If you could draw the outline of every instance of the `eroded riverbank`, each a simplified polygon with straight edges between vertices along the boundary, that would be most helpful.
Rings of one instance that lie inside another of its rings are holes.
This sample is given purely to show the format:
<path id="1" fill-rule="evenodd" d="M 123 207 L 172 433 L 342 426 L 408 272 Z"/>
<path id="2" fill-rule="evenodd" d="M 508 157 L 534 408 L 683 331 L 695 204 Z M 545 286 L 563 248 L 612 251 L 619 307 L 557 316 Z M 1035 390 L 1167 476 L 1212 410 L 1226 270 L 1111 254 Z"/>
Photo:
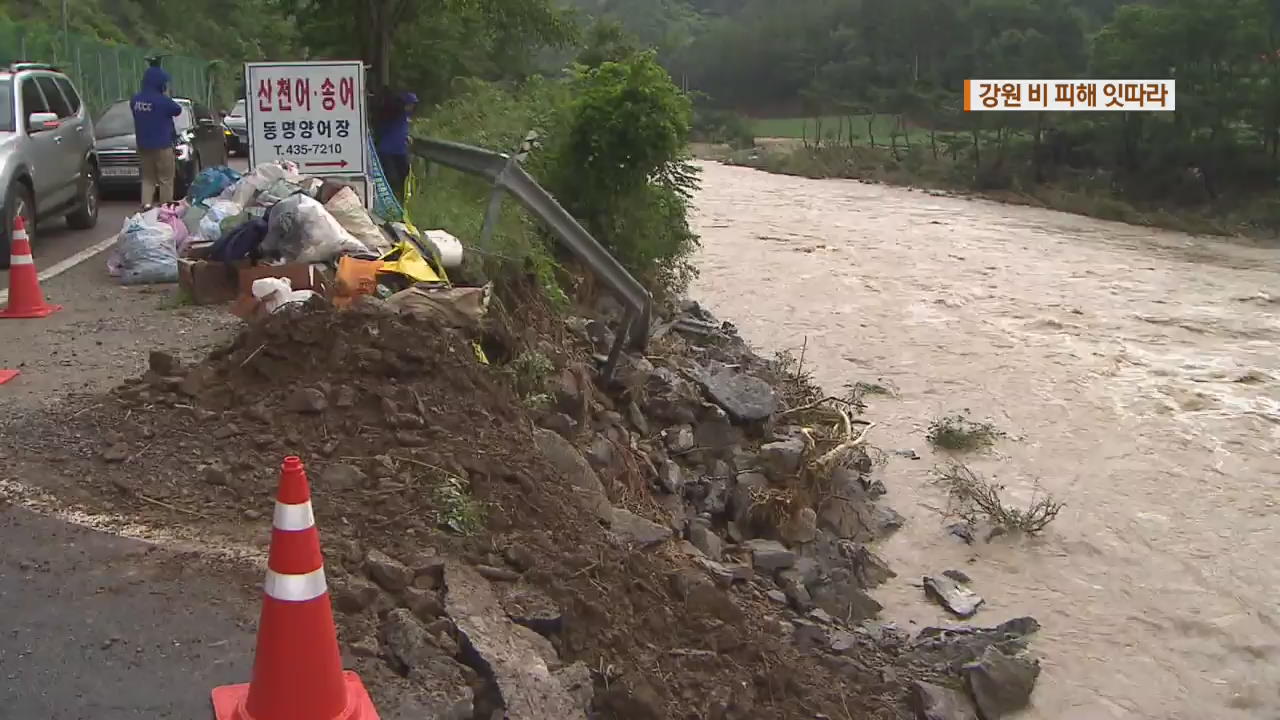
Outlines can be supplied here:
<path id="1" fill-rule="evenodd" d="M 1280 307 L 1274 252 L 1052 212 L 836 180 L 810 180 L 707 164 L 695 221 L 703 236 L 702 275 L 692 292 L 762 349 L 798 349 L 807 337 L 807 364 L 826 387 L 881 378 L 899 389 L 899 398 L 872 398 L 870 414 L 879 424 L 874 442 L 886 450 L 914 448 L 921 461 L 892 456 L 885 476 L 909 524 L 881 549 L 900 577 L 879 593 L 902 624 L 946 621 L 914 585 L 921 575 L 961 565 L 988 601 L 978 620 L 1034 614 L 1045 626 L 1038 648 L 1046 662 L 1032 718 L 1252 718 L 1280 713 L 1280 618 L 1271 601 L 1280 571 L 1268 558 L 1280 537 L 1275 515 L 1280 489 Z M 1026 499 L 1038 484 L 1069 504 L 1042 538 L 966 546 L 945 534 L 928 474 L 938 460 L 923 437 L 929 419 L 967 408 L 1014 436 L 969 464 L 1000 479 L 1014 497 Z"/>

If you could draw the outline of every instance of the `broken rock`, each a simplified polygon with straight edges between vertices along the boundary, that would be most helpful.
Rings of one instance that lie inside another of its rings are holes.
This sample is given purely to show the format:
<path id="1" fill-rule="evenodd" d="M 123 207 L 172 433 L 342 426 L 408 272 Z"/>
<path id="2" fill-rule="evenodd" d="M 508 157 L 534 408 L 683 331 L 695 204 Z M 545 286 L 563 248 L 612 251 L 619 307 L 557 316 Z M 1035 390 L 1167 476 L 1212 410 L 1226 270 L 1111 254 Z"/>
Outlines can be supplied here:
<path id="1" fill-rule="evenodd" d="M 324 412 L 328 406 L 328 401 L 323 392 L 314 388 L 300 388 L 289 397 L 286 403 L 286 409 L 292 412 L 308 414 L 316 414 Z"/>
<path id="2" fill-rule="evenodd" d="M 663 431 L 663 438 L 667 448 L 673 454 L 681 454 L 689 452 L 696 446 L 693 429 L 690 425 L 674 426 Z"/>
<path id="3" fill-rule="evenodd" d="M 360 485 L 365 479 L 364 473 L 354 466 L 343 464 L 329 465 L 319 476 L 319 484 L 322 489 L 339 490 L 350 490 Z"/>
<path id="4" fill-rule="evenodd" d="M 966 619 L 973 616 L 984 602 L 983 598 L 955 580 L 946 576 L 926 576 L 923 580 L 924 588 L 926 595 L 949 611 L 962 619 Z"/>
<path id="5" fill-rule="evenodd" d="M 922 681 L 913 682 L 911 696 L 911 706 L 916 715 L 917 720 L 979 720 L 977 713 L 972 701 L 961 692 Z"/>
<path id="6" fill-rule="evenodd" d="M 549 717 L 567 720 L 586 720 L 586 715 L 579 698 L 571 694 L 551 670 L 542 654 L 542 647 L 547 642 L 531 630 L 510 621 L 488 583 L 475 570 L 464 565 L 449 563 L 445 570 L 446 609 L 464 640 L 464 652 L 473 657 L 477 667 L 493 680 L 503 702 L 508 720 L 544 720 Z"/>
<path id="7" fill-rule="evenodd" d="M 612 512 L 610 523 L 610 529 L 617 540 L 623 545 L 633 545 L 643 548 L 660 544 L 670 538 L 673 534 L 671 528 L 653 522 L 623 509 L 615 508 Z"/>
<path id="8" fill-rule="evenodd" d="M 796 554 L 777 541 L 760 539 L 746 541 L 743 545 L 751 552 L 753 565 L 758 572 L 770 574 L 776 571 L 792 567 L 796 561 Z"/>
<path id="9" fill-rule="evenodd" d="M 804 440 L 798 437 L 794 437 L 762 445 L 760 449 L 760 458 L 768 475 L 773 479 L 780 482 L 796 474 L 799 470 L 806 448 Z"/>
<path id="10" fill-rule="evenodd" d="M 770 417 L 777 409 L 777 399 L 774 390 L 767 382 L 739 371 L 721 366 L 722 367 L 703 369 L 698 378 L 709 398 L 723 409 L 735 423 L 744 424 L 762 421 Z"/>
<path id="11" fill-rule="evenodd" d="M 723 544 L 721 539 L 711 528 L 710 523 L 703 520 L 694 520 L 689 529 L 689 541 L 708 558 L 715 561 L 720 561 L 723 554 Z"/>
<path id="12" fill-rule="evenodd" d="M 1009 656 L 993 647 L 988 647 L 980 659 L 963 667 L 962 674 L 984 720 L 997 720 L 1028 706 L 1040 671 L 1039 661 L 1024 654 Z"/>
<path id="13" fill-rule="evenodd" d="M 365 559 L 366 569 L 369 574 L 380 586 L 389 591 L 396 592 L 408 587 L 414 578 L 413 572 L 403 564 L 378 550 L 370 550 L 367 554 Z"/>
<path id="14" fill-rule="evenodd" d="M 598 476 L 587 461 L 570 442 L 560 435 L 550 430 L 538 429 L 534 431 L 535 443 L 540 451 L 565 478 L 578 490 L 588 508 L 592 510 L 599 519 L 608 521 L 612 519 L 612 508 L 605 494 L 603 485 Z"/>
<path id="15" fill-rule="evenodd" d="M 530 587 L 520 587 L 507 592 L 501 599 L 502 608 L 513 621 L 536 632 L 540 635 L 547 637 L 560 632 L 563 626 L 563 614 L 555 602 L 545 593 Z"/>

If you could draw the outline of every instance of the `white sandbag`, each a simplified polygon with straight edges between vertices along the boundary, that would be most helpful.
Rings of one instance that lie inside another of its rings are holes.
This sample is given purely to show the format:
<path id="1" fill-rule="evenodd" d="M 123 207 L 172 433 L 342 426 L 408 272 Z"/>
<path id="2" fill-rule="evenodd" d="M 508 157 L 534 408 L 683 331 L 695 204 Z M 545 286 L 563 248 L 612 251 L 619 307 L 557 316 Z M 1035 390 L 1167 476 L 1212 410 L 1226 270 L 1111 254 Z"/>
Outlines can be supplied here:
<path id="1" fill-rule="evenodd" d="M 333 195 L 324 206 L 345 230 L 371 250 L 381 255 L 390 250 L 391 244 L 383 233 L 373 221 L 360 199 L 351 187 L 344 187 Z"/>
<path id="2" fill-rule="evenodd" d="M 457 237 L 444 230 L 428 230 L 423 234 L 426 240 L 435 247 L 439 255 L 441 264 L 447 269 L 454 269 L 461 266 L 463 258 L 463 246 Z"/>

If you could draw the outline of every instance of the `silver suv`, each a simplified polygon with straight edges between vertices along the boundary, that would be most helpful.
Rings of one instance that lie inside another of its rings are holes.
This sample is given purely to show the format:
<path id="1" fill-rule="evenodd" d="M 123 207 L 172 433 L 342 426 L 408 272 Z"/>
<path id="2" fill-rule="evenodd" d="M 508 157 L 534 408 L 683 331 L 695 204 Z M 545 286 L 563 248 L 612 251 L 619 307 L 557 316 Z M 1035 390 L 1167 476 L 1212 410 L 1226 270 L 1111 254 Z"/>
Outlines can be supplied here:
<path id="1" fill-rule="evenodd" d="M 15 219 L 20 213 L 33 239 L 36 221 L 65 215 L 69 227 L 86 230 L 96 224 L 98 213 L 98 173 L 93 130 L 88 110 L 68 77 L 47 65 L 22 63 L 0 68 L 0 269 L 8 268 L 10 260 L 10 238 Z"/>

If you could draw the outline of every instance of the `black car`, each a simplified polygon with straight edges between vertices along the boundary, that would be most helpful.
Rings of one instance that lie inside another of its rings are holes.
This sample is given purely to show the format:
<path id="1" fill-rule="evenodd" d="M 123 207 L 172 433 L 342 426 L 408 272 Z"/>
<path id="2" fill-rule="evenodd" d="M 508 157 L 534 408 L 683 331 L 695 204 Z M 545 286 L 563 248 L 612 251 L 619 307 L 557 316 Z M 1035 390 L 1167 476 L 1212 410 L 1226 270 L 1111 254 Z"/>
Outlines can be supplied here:
<path id="1" fill-rule="evenodd" d="M 228 155 L 225 133 L 221 123 L 202 105 L 183 98 L 175 98 L 183 112 L 173 120 L 180 139 L 174 149 L 176 159 L 175 200 L 183 197 L 191 183 L 203 168 L 226 164 Z M 141 170 L 137 152 L 134 121 L 129 101 L 119 101 L 107 107 L 93 123 L 100 171 L 100 185 L 105 189 L 130 187 L 137 188 L 141 182 Z"/>

